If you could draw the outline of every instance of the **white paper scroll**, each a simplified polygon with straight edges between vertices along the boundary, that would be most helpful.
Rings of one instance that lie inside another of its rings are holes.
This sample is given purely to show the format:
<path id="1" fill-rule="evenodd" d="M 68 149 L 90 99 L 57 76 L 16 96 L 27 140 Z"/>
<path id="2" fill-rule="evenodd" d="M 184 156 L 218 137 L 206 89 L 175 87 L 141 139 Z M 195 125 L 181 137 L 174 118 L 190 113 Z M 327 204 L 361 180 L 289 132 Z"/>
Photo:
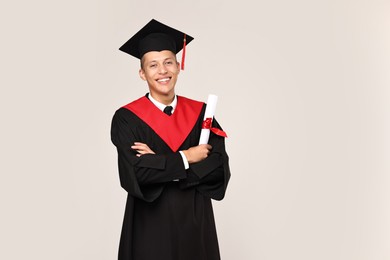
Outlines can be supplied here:
<path id="1" fill-rule="evenodd" d="M 204 119 L 209 118 L 213 119 L 215 112 L 218 99 L 218 96 L 210 94 L 208 97 L 206 108 L 205 112 Z M 209 140 L 210 133 L 210 129 L 202 129 L 201 132 L 199 143 L 200 144 L 207 144 Z"/>

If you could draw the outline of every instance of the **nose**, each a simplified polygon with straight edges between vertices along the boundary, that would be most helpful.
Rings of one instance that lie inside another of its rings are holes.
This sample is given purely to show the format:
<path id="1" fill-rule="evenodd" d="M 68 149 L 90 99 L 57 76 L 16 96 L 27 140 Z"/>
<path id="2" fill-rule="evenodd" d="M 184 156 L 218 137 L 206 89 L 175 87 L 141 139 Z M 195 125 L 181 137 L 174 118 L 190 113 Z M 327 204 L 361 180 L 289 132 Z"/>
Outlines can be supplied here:
<path id="1" fill-rule="evenodd" d="M 159 65 L 159 72 L 160 74 L 164 74 L 167 73 L 167 69 L 166 69 L 165 65 L 161 65 L 160 67 Z"/>

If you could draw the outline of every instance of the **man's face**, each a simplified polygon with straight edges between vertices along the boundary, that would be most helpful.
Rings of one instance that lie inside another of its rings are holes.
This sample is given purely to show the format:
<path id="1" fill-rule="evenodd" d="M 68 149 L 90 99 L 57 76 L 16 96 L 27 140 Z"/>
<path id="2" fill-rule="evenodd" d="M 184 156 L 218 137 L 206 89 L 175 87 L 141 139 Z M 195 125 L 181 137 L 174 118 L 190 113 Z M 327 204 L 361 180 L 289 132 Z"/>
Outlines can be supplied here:
<path id="1" fill-rule="evenodd" d="M 174 94 L 174 89 L 180 70 L 179 64 L 176 59 L 176 57 L 171 51 L 165 50 L 160 52 L 156 51 L 152 51 L 145 54 L 142 59 L 142 67 L 139 72 L 140 77 L 144 80 L 147 81 L 151 95 L 158 100 L 161 101 L 161 99 L 173 98 Z"/>

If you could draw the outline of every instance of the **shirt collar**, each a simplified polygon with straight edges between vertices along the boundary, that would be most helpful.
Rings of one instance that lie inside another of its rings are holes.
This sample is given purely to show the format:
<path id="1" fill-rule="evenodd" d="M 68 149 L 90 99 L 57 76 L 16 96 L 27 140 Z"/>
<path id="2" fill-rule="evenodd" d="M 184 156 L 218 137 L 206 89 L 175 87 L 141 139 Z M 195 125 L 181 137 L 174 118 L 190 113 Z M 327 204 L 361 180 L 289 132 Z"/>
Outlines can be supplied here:
<path id="1" fill-rule="evenodd" d="M 149 100 L 158 108 L 162 111 L 164 110 L 164 109 L 167 105 L 165 105 L 156 100 L 152 97 L 150 93 L 148 95 Z M 171 104 L 170 104 L 167 106 L 172 106 L 173 108 L 172 113 L 173 113 L 176 107 L 177 103 L 177 97 L 175 94 L 174 99 Z"/>

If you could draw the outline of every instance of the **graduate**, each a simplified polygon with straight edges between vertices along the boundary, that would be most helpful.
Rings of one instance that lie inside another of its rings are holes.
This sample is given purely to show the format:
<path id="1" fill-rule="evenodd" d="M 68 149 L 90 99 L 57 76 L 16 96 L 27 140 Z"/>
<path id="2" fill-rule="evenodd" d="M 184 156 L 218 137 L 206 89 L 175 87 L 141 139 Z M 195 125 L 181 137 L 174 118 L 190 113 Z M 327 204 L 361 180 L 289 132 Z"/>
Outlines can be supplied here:
<path id="1" fill-rule="evenodd" d="M 119 247 L 118 260 L 219 260 L 220 255 L 211 199 L 220 200 L 224 198 L 230 175 L 228 156 L 225 150 L 225 135 L 216 119 L 212 120 L 212 127 L 221 130 L 210 134 L 209 144 L 198 145 L 202 127 L 206 127 L 203 121 L 206 103 L 175 95 L 175 87 L 180 70 L 180 64 L 176 58 L 176 54 L 183 49 L 183 65 L 186 45 L 192 41 L 192 37 L 153 19 L 119 49 L 140 60 L 139 76 L 147 83 L 149 92 L 144 96 L 118 109 L 112 118 L 111 139 L 117 149 L 119 174 L 121 186 L 126 190 L 128 194 Z"/>

